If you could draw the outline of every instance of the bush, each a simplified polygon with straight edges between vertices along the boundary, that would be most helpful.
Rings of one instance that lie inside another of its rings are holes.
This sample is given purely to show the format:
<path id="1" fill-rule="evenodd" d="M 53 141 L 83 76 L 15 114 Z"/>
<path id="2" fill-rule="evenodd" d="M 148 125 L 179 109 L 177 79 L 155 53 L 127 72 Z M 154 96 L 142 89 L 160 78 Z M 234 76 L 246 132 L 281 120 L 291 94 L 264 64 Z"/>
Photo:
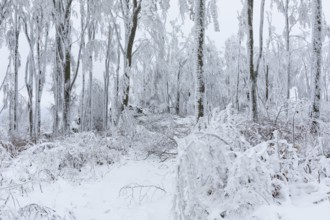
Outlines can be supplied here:
<path id="1" fill-rule="evenodd" d="M 193 133 L 187 137 L 179 141 L 179 161 L 177 173 L 178 177 L 177 184 L 177 192 L 175 202 L 175 210 L 177 219 L 212 219 L 212 220 L 235 217 L 248 219 L 246 216 L 258 207 L 266 204 L 281 203 L 290 199 L 289 184 L 299 182 L 303 182 L 312 177 L 303 170 L 304 166 L 298 164 L 299 160 L 296 148 L 285 140 L 280 139 L 279 132 L 275 131 L 272 135 L 273 139 L 262 142 L 255 146 L 246 140 L 244 133 L 241 129 L 246 120 L 237 114 L 229 105 L 225 111 L 215 110 L 210 118 L 206 119 L 198 125 Z"/>

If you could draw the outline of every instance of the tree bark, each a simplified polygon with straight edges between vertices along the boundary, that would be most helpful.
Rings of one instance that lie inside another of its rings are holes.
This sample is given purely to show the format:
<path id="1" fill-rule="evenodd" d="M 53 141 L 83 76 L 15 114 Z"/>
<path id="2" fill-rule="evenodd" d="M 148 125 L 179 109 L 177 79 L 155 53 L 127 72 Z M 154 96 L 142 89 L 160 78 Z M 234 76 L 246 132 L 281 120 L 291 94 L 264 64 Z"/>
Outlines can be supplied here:
<path id="1" fill-rule="evenodd" d="M 132 66 L 133 50 L 134 43 L 138 25 L 138 17 L 141 10 L 141 2 L 136 1 L 138 0 L 133 0 L 133 4 L 132 11 L 133 9 L 132 15 L 132 19 L 129 25 L 130 29 L 128 33 L 128 38 L 125 57 L 124 84 L 124 91 L 123 95 L 124 95 L 122 103 L 122 112 L 126 106 L 127 107 L 129 102 L 130 82 L 130 71 Z M 128 1 L 127 4 L 129 4 Z"/>
<path id="2" fill-rule="evenodd" d="M 254 47 L 253 26 L 253 9 L 254 1 L 252 0 L 248 0 L 247 11 L 248 20 L 247 18 L 248 28 L 248 36 L 247 41 L 248 55 L 247 54 L 248 60 L 249 75 L 250 81 L 250 111 L 250 116 L 252 121 L 257 122 L 258 120 L 258 116 L 257 95 L 257 77 L 256 73 L 254 69 Z"/>
<path id="3" fill-rule="evenodd" d="M 14 58 L 14 98 L 13 115 L 13 131 L 16 133 L 18 130 L 18 105 L 19 101 L 18 100 L 19 96 L 18 91 L 18 79 L 19 59 L 19 54 L 18 50 L 19 46 L 19 37 L 20 33 L 19 22 L 19 17 L 16 10 L 15 15 L 15 39 Z"/>
<path id="4" fill-rule="evenodd" d="M 313 0 L 313 27 L 312 40 L 313 46 L 312 44 L 313 49 L 312 53 L 313 57 L 312 64 L 312 71 L 314 78 L 314 89 L 312 109 L 311 117 L 312 119 L 311 133 L 318 134 L 320 129 L 318 121 L 320 117 L 320 110 L 321 90 L 320 83 L 322 67 L 322 24 L 323 20 L 322 15 L 322 0 Z"/>
<path id="5" fill-rule="evenodd" d="M 195 22 L 195 34 L 196 40 L 195 59 L 195 67 L 194 71 L 195 71 L 196 82 L 195 86 L 196 86 L 195 90 L 196 90 L 195 94 L 196 98 L 195 109 L 196 120 L 198 121 L 201 117 L 204 117 L 205 92 L 204 71 L 204 55 L 205 21 L 205 4 L 204 0 L 197 0 L 196 3 L 196 8 L 195 15 L 196 13 Z"/>

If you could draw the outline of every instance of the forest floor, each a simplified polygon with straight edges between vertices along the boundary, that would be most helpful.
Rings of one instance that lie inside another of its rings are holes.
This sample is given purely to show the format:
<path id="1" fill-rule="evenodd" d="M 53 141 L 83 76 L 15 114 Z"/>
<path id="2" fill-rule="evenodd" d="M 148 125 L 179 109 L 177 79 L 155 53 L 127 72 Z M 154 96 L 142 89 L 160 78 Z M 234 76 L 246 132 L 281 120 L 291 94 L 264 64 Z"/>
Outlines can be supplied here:
<path id="1" fill-rule="evenodd" d="M 57 180 L 56 182 L 48 186 L 42 187 L 42 191 L 38 188 L 26 195 L 21 197 L 16 197 L 21 207 L 31 204 L 36 204 L 56 210 L 57 215 L 64 216 L 71 211 L 76 220 L 166 220 L 170 219 L 173 201 L 175 172 L 174 173 L 175 160 L 171 160 L 161 163 L 156 159 L 150 159 L 137 161 L 126 158 L 119 164 L 113 165 L 110 169 L 106 170 L 104 176 L 95 181 L 82 182 L 78 184 L 62 179 Z"/>
<path id="2" fill-rule="evenodd" d="M 169 220 L 174 219 L 173 208 L 176 189 L 176 175 L 177 163 L 175 153 L 167 158 L 160 158 L 155 155 L 150 155 L 146 158 L 137 156 L 134 152 L 130 152 L 109 165 L 91 166 L 75 175 L 74 179 L 69 179 L 65 176 L 59 176 L 50 181 L 41 181 L 28 185 L 28 181 L 23 181 L 21 177 L 8 185 L 7 179 L 10 175 L 21 175 L 25 170 L 19 167 L 14 171 L 10 170 L 13 164 L 23 162 L 22 166 L 26 166 L 19 156 L 13 159 L 15 161 L 1 167 L 0 180 L 0 220 L 22 219 L 26 220 L 35 219 L 48 219 L 48 214 L 57 216 L 56 220 L 72 220 Z M 330 219 L 330 182 L 325 181 L 320 184 L 311 184 L 307 186 L 292 185 L 290 201 L 280 205 L 267 205 L 260 207 L 250 216 L 246 216 L 245 219 L 264 220 L 309 220 L 313 219 L 326 220 Z M 172 118 L 154 116 L 140 118 L 139 124 L 153 132 L 181 138 L 187 135 L 192 127 L 192 118 Z M 43 151 L 34 150 L 33 154 L 47 154 Z M 25 182 L 19 185 L 17 180 Z"/>

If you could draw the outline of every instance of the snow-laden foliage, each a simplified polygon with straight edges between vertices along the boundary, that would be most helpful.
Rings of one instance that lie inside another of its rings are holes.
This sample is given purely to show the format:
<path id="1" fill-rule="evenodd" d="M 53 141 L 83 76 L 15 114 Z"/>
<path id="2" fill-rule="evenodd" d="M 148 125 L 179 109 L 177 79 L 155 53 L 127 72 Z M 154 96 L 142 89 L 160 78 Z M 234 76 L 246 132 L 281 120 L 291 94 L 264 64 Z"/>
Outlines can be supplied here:
<path id="1" fill-rule="evenodd" d="M 184 121 L 178 117 L 173 116 L 169 114 L 159 115 L 140 115 L 132 110 L 128 111 L 125 111 L 122 116 L 117 133 L 114 137 L 117 141 L 117 146 L 123 147 L 126 151 L 128 150 L 135 154 L 138 159 L 149 157 L 151 155 L 156 156 L 163 160 L 176 155 L 177 144 L 174 138 L 175 136 L 181 137 L 190 132 L 190 127 L 193 122 L 193 118 L 188 118 Z"/>
<path id="2" fill-rule="evenodd" d="M 8 167 L 1 167 L 4 181 L 1 186 L 7 186 L 15 188 L 18 186 L 23 185 L 28 187 L 41 182 L 51 182 L 61 177 L 75 181 L 78 176 L 82 173 L 84 173 L 84 178 L 88 179 L 95 175 L 93 171 L 95 166 L 110 165 L 117 161 L 121 153 L 120 150 L 114 149 L 112 148 L 111 141 L 106 138 L 101 138 L 91 133 L 81 133 L 65 139 L 52 142 L 48 142 L 36 145 L 21 153 L 19 157 L 13 160 Z"/>
<path id="3" fill-rule="evenodd" d="M 280 132 L 275 130 L 271 139 L 252 146 L 244 135 L 244 124 L 246 120 L 234 112 L 231 105 L 224 111 L 215 110 L 210 118 L 199 124 L 194 132 L 179 142 L 179 152 L 177 176 L 177 192 L 175 202 L 176 219 L 229 219 L 249 216 L 255 209 L 262 205 L 280 204 L 290 201 L 290 186 L 294 184 L 301 184 L 318 180 L 316 173 L 322 172 L 323 178 L 328 176 L 326 167 L 330 162 L 323 156 L 318 156 L 313 159 L 303 158 L 295 147 L 282 138 Z"/>

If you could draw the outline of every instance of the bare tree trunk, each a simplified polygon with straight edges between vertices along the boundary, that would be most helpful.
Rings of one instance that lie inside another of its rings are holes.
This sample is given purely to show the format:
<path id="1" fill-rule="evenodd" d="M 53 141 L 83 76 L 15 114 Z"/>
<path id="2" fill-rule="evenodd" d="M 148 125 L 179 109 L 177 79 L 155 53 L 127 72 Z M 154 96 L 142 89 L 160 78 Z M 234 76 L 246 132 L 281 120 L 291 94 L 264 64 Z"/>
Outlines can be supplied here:
<path id="1" fill-rule="evenodd" d="M 110 24 L 108 28 L 107 50 L 105 63 L 104 82 L 104 110 L 103 125 L 103 129 L 106 131 L 108 129 L 109 113 L 109 93 L 110 75 L 110 62 L 111 50 L 112 34 L 112 30 Z"/>
<path id="2" fill-rule="evenodd" d="M 45 55 L 47 51 L 48 45 L 48 40 L 49 28 L 48 23 L 45 29 L 45 37 L 44 46 L 43 50 L 41 46 L 42 42 L 41 38 L 42 28 L 39 23 L 41 18 L 42 20 L 43 18 L 43 14 L 39 16 L 41 17 L 37 17 L 38 28 L 37 39 L 37 57 L 38 71 L 35 76 L 36 80 L 36 89 L 35 110 L 35 134 L 37 139 L 40 135 L 41 129 L 41 102 L 42 94 L 44 86 L 46 70 L 47 63 L 47 59 Z"/>
<path id="3" fill-rule="evenodd" d="M 205 86 L 204 77 L 204 55 L 205 21 L 205 4 L 204 0 L 198 0 L 196 1 L 195 22 L 195 29 L 196 45 L 195 54 L 196 58 L 195 63 L 195 67 L 194 72 L 195 70 L 196 83 L 195 87 L 196 91 L 196 97 L 195 110 L 196 118 L 197 122 L 201 117 L 204 117 Z"/>
<path id="4" fill-rule="evenodd" d="M 59 116 L 61 96 L 61 86 L 62 70 L 61 64 L 62 60 L 61 58 L 62 54 L 62 50 L 59 33 L 57 29 L 56 31 L 56 47 L 55 64 L 56 68 L 54 74 L 54 84 L 53 88 L 54 92 L 54 102 L 55 100 L 54 107 L 53 132 L 55 136 L 58 136 L 59 128 L 59 123 L 60 119 Z"/>
<path id="5" fill-rule="evenodd" d="M 177 76 L 177 89 L 176 100 L 176 104 L 175 109 L 176 115 L 179 115 L 180 113 L 180 93 L 181 93 L 180 89 L 180 85 L 181 71 L 181 64 L 179 64 L 180 66 L 179 65 L 179 70 Z"/>
<path id="6" fill-rule="evenodd" d="M 93 89 L 93 53 L 92 49 L 89 53 L 89 86 L 88 105 L 88 110 L 89 124 L 89 128 L 87 128 L 91 131 L 93 128 L 93 109 L 92 111 L 93 105 L 92 95 Z M 88 36 L 89 44 L 91 44 L 95 39 L 95 26 L 94 21 L 90 21 L 90 23 L 88 29 Z M 93 8 L 92 10 L 90 3 L 90 1 L 91 0 L 87 1 L 87 16 L 90 17 L 92 13 Z"/>
<path id="7" fill-rule="evenodd" d="M 322 0 L 313 0 L 313 31 L 312 36 L 313 48 L 312 55 L 313 53 L 312 67 L 312 71 L 314 78 L 314 89 L 313 100 L 312 111 L 311 115 L 312 121 L 311 131 L 314 135 L 319 133 L 319 123 L 318 121 L 320 117 L 320 108 L 321 90 L 320 81 L 321 77 L 322 65 L 322 24 L 323 20 L 322 15 Z"/>
<path id="8" fill-rule="evenodd" d="M 247 18 L 248 28 L 248 36 L 247 41 L 248 55 L 247 54 L 248 59 L 248 63 L 250 82 L 250 112 L 250 116 L 252 121 L 256 122 L 258 121 L 257 90 L 257 76 L 255 71 L 254 70 L 254 63 L 253 59 L 254 55 L 254 47 L 253 26 L 253 7 L 254 1 L 252 0 L 247 0 L 248 2 L 247 12 L 248 20 Z"/>
<path id="9" fill-rule="evenodd" d="M 242 39 L 240 33 L 238 37 L 239 38 L 238 41 L 238 50 L 237 67 L 237 74 L 236 87 L 236 91 L 235 104 L 238 111 L 239 111 L 240 108 L 239 103 L 239 93 L 240 77 L 241 67 L 240 63 L 241 59 L 241 47 Z"/>
<path id="10" fill-rule="evenodd" d="M 80 125 L 81 125 L 80 127 L 82 131 L 85 131 L 85 116 L 86 118 L 85 111 L 85 72 L 83 69 L 82 78 L 82 83 L 81 100 L 81 105 L 80 109 L 81 107 L 80 114 Z"/>
<path id="11" fill-rule="evenodd" d="M 265 78 L 267 79 L 265 79 L 266 83 L 265 90 L 266 90 L 265 93 L 265 99 L 266 103 L 268 102 L 269 98 L 269 67 L 267 64 L 266 69 L 266 74 Z"/>
<path id="12" fill-rule="evenodd" d="M 34 132 L 33 109 L 33 71 L 35 71 L 31 68 L 33 68 L 30 63 L 30 62 L 34 62 L 31 55 L 29 55 L 27 59 L 25 73 L 25 84 L 27 89 L 28 97 L 28 106 L 29 124 L 29 131 L 30 139 L 32 140 L 34 137 Z"/>
<path id="13" fill-rule="evenodd" d="M 132 10 L 133 10 L 132 14 L 132 18 L 131 22 L 129 26 L 130 29 L 129 29 L 127 45 L 126 50 L 125 57 L 124 84 L 124 91 L 123 95 L 124 95 L 122 103 L 122 112 L 126 106 L 127 107 L 129 102 L 130 82 L 130 71 L 132 66 L 133 50 L 134 43 L 137 29 L 138 25 L 138 17 L 141 10 L 141 2 L 136 1 L 138 0 L 133 0 L 133 5 Z"/>
<path id="14" fill-rule="evenodd" d="M 263 55 L 263 39 L 264 21 L 264 16 L 265 4 L 265 0 L 262 0 L 261 2 L 260 15 L 260 19 L 259 36 L 259 53 L 257 63 L 256 70 L 256 74 L 255 72 L 256 77 L 258 77 L 260 69 L 260 66 Z"/>
<path id="15" fill-rule="evenodd" d="M 286 0 L 285 5 L 285 37 L 286 47 L 287 65 L 287 83 L 286 94 L 287 101 L 288 103 L 290 98 L 291 79 L 291 61 L 290 42 L 290 23 L 289 18 L 290 20 L 289 13 L 289 0 Z M 288 116 L 288 104 L 287 102 L 286 108 L 286 113 Z"/>
<path id="16" fill-rule="evenodd" d="M 19 44 L 19 37 L 20 33 L 19 26 L 19 17 L 16 11 L 15 14 L 15 39 L 14 58 L 14 98 L 13 123 L 13 128 L 14 132 L 17 132 L 18 130 L 18 118 L 17 116 L 18 112 L 17 107 L 18 109 L 18 77 L 19 59 L 19 54 L 18 50 Z"/>
<path id="17" fill-rule="evenodd" d="M 83 65 L 82 72 L 82 85 L 81 96 L 80 115 L 80 131 L 85 131 L 86 129 L 86 116 L 85 111 L 86 113 L 85 100 L 85 85 L 86 71 L 84 66 Z M 85 46 L 85 31 L 87 27 L 85 23 L 85 19 L 87 17 L 85 11 L 85 5 L 83 4 L 80 5 L 81 23 L 81 36 L 80 49 L 80 53 L 82 52 L 83 48 L 86 49 Z M 78 73 L 78 71 L 80 60 L 81 59 L 79 56 L 77 66 L 76 73 Z M 88 23 L 88 19 L 86 22 L 87 23 Z"/>
<path id="18" fill-rule="evenodd" d="M 120 46 L 118 43 L 117 48 L 117 61 L 115 75 L 115 81 L 113 90 L 113 94 L 111 108 L 111 112 L 112 124 L 114 128 L 117 125 L 119 117 L 119 113 L 120 107 L 118 103 L 119 103 L 119 75 L 121 59 Z M 115 28 L 117 28 L 116 26 Z"/>
<path id="19" fill-rule="evenodd" d="M 70 112 L 71 98 L 71 53 L 69 48 L 66 48 L 65 57 L 64 79 L 64 87 L 63 85 L 64 90 L 63 92 L 64 96 L 63 115 L 63 131 L 66 135 L 69 131 L 70 127 L 70 116 L 71 110 Z M 69 47 L 68 44 L 67 47 Z"/>

